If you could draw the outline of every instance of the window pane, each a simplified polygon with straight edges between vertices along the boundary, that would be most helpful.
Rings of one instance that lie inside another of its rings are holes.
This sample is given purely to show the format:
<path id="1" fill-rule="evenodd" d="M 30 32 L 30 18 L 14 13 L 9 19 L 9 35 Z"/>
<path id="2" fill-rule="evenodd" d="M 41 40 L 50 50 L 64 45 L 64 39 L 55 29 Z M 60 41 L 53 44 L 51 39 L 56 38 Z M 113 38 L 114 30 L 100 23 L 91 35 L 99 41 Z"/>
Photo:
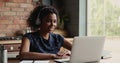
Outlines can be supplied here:
<path id="1" fill-rule="evenodd" d="M 87 19 L 87 32 L 89 36 L 92 35 L 99 35 L 114 36 L 120 36 L 120 29 L 119 31 L 120 27 L 120 6 L 119 2 L 118 4 L 119 0 L 88 0 L 87 5 L 88 5 L 87 14 L 88 19 L 87 17 L 88 21 Z"/>
<path id="2" fill-rule="evenodd" d="M 98 35 L 101 36 L 99 35 L 104 35 L 104 24 L 100 23 L 94 23 L 96 24 L 92 23 L 94 24 L 88 24 L 88 30 L 91 31 L 87 33 L 92 36 Z"/>
<path id="3" fill-rule="evenodd" d="M 104 1 L 102 0 L 88 0 L 88 19 L 89 21 L 87 22 L 93 23 L 91 22 L 96 23 L 104 21 L 104 9 L 103 11 L 104 7 L 103 5 Z"/>
<path id="4" fill-rule="evenodd" d="M 116 22 L 117 23 L 106 23 L 106 35 L 109 36 L 120 36 L 120 23 Z"/>

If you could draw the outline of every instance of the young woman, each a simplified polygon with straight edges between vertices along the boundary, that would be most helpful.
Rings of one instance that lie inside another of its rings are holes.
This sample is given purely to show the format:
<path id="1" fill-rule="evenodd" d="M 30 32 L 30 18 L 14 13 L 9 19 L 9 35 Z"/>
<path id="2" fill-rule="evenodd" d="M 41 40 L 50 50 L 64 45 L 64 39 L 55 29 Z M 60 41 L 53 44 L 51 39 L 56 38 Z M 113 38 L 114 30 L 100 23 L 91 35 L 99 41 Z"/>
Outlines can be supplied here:
<path id="1" fill-rule="evenodd" d="M 34 32 L 25 34 L 22 40 L 22 42 L 20 52 L 20 58 L 23 59 L 52 59 L 63 58 L 67 58 L 68 56 L 66 51 L 62 51 L 61 53 L 60 48 L 62 47 L 67 48 L 65 49 L 71 50 L 72 45 L 70 45 L 72 44 L 68 41 L 62 36 L 58 34 L 54 34 L 53 32 L 57 26 L 58 20 L 58 16 L 59 18 L 57 10 L 53 7 L 44 5 L 40 6 L 39 6 L 35 8 L 29 17 L 27 21 L 28 21 L 29 26 L 33 29 L 37 31 Z"/>

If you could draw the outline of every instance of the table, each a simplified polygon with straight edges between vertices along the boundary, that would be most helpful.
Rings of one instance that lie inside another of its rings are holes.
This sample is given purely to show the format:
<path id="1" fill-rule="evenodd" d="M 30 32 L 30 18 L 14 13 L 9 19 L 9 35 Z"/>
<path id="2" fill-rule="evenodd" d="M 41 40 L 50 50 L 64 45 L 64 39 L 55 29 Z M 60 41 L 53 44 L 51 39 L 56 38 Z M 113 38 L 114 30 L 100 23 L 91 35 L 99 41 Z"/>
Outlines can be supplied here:
<path id="1" fill-rule="evenodd" d="M 109 38 L 111 39 L 106 39 L 104 49 L 107 50 L 111 51 L 112 58 L 101 60 L 101 63 L 120 63 L 120 39 L 119 38 L 113 39 Z"/>
<path id="2" fill-rule="evenodd" d="M 8 63 L 19 63 L 21 61 L 14 59 L 10 59 L 12 60 L 8 60 Z M 57 63 L 52 60 L 50 60 L 49 63 Z"/>

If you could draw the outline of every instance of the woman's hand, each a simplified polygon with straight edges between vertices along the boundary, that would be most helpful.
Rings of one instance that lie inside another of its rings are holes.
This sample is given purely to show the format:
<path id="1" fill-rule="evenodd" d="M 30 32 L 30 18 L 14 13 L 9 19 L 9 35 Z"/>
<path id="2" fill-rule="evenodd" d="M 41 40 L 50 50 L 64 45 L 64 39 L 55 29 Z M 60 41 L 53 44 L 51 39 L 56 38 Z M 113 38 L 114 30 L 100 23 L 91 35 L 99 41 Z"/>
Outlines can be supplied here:
<path id="1" fill-rule="evenodd" d="M 71 52 L 67 50 L 63 50 L 59 52 L 54 56 L 56 59 L 69 58 L 71 53 L 69 53 Z"/>

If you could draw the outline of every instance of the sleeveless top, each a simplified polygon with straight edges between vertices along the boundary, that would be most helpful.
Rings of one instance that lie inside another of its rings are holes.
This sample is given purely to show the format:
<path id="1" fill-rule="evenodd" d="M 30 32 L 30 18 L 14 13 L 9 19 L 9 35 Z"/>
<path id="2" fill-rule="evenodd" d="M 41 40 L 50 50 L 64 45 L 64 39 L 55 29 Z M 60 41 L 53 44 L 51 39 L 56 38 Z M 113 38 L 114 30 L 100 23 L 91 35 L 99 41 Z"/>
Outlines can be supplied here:
<path id="1" fill-rule="evenodd" d="M 62 36 L 58 34 L 50 33 L 49 38 L 48 40 L 47 40 L 40 36 L 39 32 L 38 31 L 36 32 L 28 33 L 23 36 L 26 37 L 29 39 L 30 43 L 30 52 L 35 52 L 46 53 L 50 53 L 57 54 L 62 46 L 63 46 L 64 39 L 63 36 Z"/>

